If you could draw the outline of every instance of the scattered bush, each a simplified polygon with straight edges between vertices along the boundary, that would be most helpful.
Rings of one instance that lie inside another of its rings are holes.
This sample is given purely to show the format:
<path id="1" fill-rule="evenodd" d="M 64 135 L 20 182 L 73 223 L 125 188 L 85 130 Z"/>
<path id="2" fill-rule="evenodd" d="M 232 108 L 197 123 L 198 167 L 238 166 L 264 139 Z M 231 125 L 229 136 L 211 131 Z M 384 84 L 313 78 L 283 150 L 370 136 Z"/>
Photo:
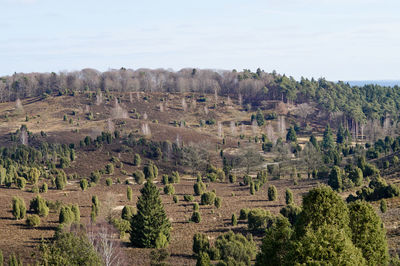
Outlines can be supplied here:
<path id="1" fill-rule="evenodd" d="M 107 186 L 111 186 L 112 184 L 112 179 L 110 178 L 106 178 L 106 184 Z"/>
<path id="2" fill-rule="evenodd" d="M 222 201 L 220 197 L 216 197 L 214 203 L 215 206 L 218 210 L 221 206 L 221 203 Z"/>
<path id="3" fill-rule="evenodd" d="M 129 185 L 127 188 L 127 199 L 128 201 L 132 201 L 132 189 Z"/>
<path id="4" fill-rule="evenodd" d="M 174 203 L 178 203 L 179 201 L 179 199 L 177 195 L 174 195 L 173 198 Z"/>
<path id="5" fill-rule="evenodd" d="M 269 186 L 268 189 L 268 200 L 271 201 L 275 201 L 277 197 L 277 190 L 275 186 L 273 185 L 271 186 Z"/>
<path id="6" fill-rule="evenodd" d="M 203 194 L 206 189 L 206 188 L 205 184 L 201 181 L 197 182 L 196 182 L 193 187 L 194 189 L 194 194 L 198 196 Z"/>
<path id="7" fill-rule="evenodd" d="M 26 221 L 27 226 L 32 227 L 32 228 L 35 227 L 39 226 L 41 221 L 40 222 L 40 217 L 38 215 L 34 214 L 32 215 L 28 215 Z"/>
<path id="8" fill-rule="evenodd" d="M 382 213 L 386 213 L 387 209 L 387 203 L 385 199 L 382 199 L 380 202 L 380 209 Z"/>
<path id="9" fill-rule="evenodd" d="M 145 177 L 144 173 L 142 171 L 138 170 L 133 173 L 133 177 L 136 183 L 141 185 L 142 184 L 144 183 Z"/>
<path id="10" fill-rule="evenodd" d="M 12 213 L 16 220 L 22 219 L 25 217 L 26 213 L 26 207 L 25 203 L 23 199 L 15 196 L 12 201 Z"/>
<path id="11" fill-rule="evenodd" d="M 23 189 L 25 188 L 26 184 L 26 179 L 22 177 L 17 177 L 16 181 L 17 185 L 18 188 L 22 190 Z"/>
<path id="12" fill-rule="evenodd" d="M 184 201 L 191 202 L 195 199 L 194 198 L 193 195 L 189 195 L 188 194 L 184 195 Z"/>
<path id="13" fill-rule="evenodd" d="M 293 194 L 291 190 L 290 189 L 286 189 L 285 196 L 285 201 L 287 205 L 292 204 L 293 202 Z"/>
<path id="14" fill-rule="evenodd" d="M 199 212 L 198 211 L 194 211 L 192 214 L 191 219 L 190 217 L 190 221 L 197 223 L 200 223 L 201 219 L 201 216 Z"/>
<path id="15" fill-rule="evenodd" d="M 266 229 L 268 225 L 271 225 L 273 221 L 273 218 L 269 211 L 261 209 L 252 209 L 248 214 L 248 229 L 251 231 L 261 231 Z"/>
<path id="16" fill-rule="evenodd" d="M 248 214 L 250 211 L 250 209 L 244 208 L 246 209 L 241 209 L 240 211 L 239 220 L 247 220 L 248 218 Z"/>
<path id="17" fill-rule="evenodd" d="M 238 222 L 237 219 L 236 215 L 234 214 L 232 214 L 231 220 L 231 224 L 232 226 L 236 226 Z"/>
<path id="18" fill-rule="evenodd" d="M 106 174 L 112 175 L 113 173 L 114 175 L 114 165 L 112 163 L 108 163 L 110 164 L 107 164 L 105 170 L 106 168 Z"/>
<path id="19" fill-rule="evenodd" d="M 201 253 L 208 253 L 209 247 L 210 249 L 210 244 L 208 239 L 206 235 L 200 233 L 196 233 L 193 237 L 193 244 L 192 249 L 194 253 L 198 255 Z"/>
<path id="20" fill-rule="evenodd" d="M 135 213 L 136 212 L 134 207 L 132 206 L 124 206 L 122 210 L 121 217 L 121 218 L 125 220 L 130 221 L 132 217 Z"/>
<path id="21" fill-rule="evenodd" d="M 164 193 L 168 195 L 173 195 L 175 192 L 174 186 L 171 184 L 169 184 L 165 186 L 164 189 Z"/>
<path id="22" fill-rule="evenodd" d="M 214 192 L 206 192 L 201 195 L 201 205 L 213 205 L 215 201 L 216 196 Z"/>
<path id="23" fill-rule="evenodd" d="M 139 154 L 136 153 L 134 156 L 133 163 L 134 166 L 140 166 L 141 162 L 141 158 Z"/>
<path id="24" fill-rule="evenodd" d="M 30 201 L 30 205 L 29 209 L 35 213 L 42 217 L 46 217 L 49 213 L 49 209 L 47 205 L 45 200 L 39 195 L 38 195 Z"/>
<path id="25" fill-rule="evenodd" d="M 47 193 L 48 191 L 48 187 L 47 183 L 43 183 L 40 189 L 40 192 L 43 193 Z"/>

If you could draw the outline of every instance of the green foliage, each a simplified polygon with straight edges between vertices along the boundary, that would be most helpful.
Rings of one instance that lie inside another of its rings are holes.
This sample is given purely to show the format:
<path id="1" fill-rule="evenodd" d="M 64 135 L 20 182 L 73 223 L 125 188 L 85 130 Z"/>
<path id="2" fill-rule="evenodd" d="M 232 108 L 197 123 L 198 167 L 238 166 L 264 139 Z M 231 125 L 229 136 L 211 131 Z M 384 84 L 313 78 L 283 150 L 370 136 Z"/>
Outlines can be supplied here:
<path id="1" fill-rule="evenodd" d="M 356 186 L 360 186 L 362 184 L 363 178 L 363 173 L 361 169 L 357 167 L 353 167 L 349 172 L 348 176 Z"/>
<path id="2" fill-rule="evenodd" d="M 329 175 L 328 185 L 330 186 L 335 190 L 341 191 L 343 188 L 343 170 L 341 169 L 337 166 L 333 166 Z"/>
<path id="3" fill-rule="evenodd" d="M 206 189 L 206 188 L 205 184 L 201 181 L 199 181 L 195 183 L 194 186 L 193 185 L 195 195 L 202 195 Z"/>
<path id="4" fill-rule="evenodd" d="M 293 204 L 293 195 L 292 191 L 288 188 L 287 190 L 286 188 L 285 195 L 285 201 L 287 205 L 292 204 Z"/>
<path id="5" fill-rule="evenodd" d="M 262 126 L 266 123 L 265 122 L 264 116 L 261 110 L 259 109 L 258 109 L 256 114 L 254 118 L 256 121 L 258 126 Z M 252 120 L 253 122 L 253 119 Z"/>
<path id="6" fill-rule="evenodd" d="M 291 142 L 296 143 L 297 141 L 297 137 L 295 129 L 294 130 L 293 126 L 291 126 L 287 133 L 286 137 L 286 141 L 289 142 Z"/>
<path id="7" fill-rule="evenodd" d="M 277 197 L 277 190 L 275 186 L 273 185 L 271 186 L 269 186 L 268 189 L 268 200 L 271 201 L 275 201 Z"/>
<path id="8" fill-rule="evenodd" d="M 340 196 L 329 187 L 324 185 L 323 185 L 309 191 L 303 198 L 303 206 L 296 229 L 299 233 L 309 225 L 315 230 L 324 224 L 333 225 L 346 231 L 347 232 L 351 232 L 348 227 L 349 221 L 349 215 L 347 206 Z"/>
<path id="9" fill-rule="evenodd" d="M 237 179 L 236 175 L 235 175 L 231 173 L 230 172 L 228 179 L 229 177 L 229 182 L 231 183 L 235 183 Z"/>
<path id="10" fill-rule="evenodd" d="M 399 187 L 393 184 L 387 184 L 385 180 L 383 178 L 379 177 L 373 177 L 368 186 L 369 187 L 364 187 L 357 191 L 357 197 L 350 195 L 347 199 L 348 202 L 354 201 L 358 199 L 369 201 L 373 201 L 382 199 L 395 197 L 400 195 L 400 191 Z"/>
<path id="11" fill-rule="evenodd" d="M 106 184 L 107 186 L 111 186 L 112 184 L 112 179 L 110 178 L 106 178 Z"/>
<path id="12" fill-rule="evenodd" d="M 213 205 L 215 201 L 216 196 L 214 192 L 206 192 L 201 195 L 201 205 Z"/>
<path id="13" fill-rule="evenodd" d="M 33 227 L 31 228 L 36 227 L 40 225 L 40 217 L 38 215 L 34 214 L 32 215 L 28 215 L 26 221 L 27 226 L 31 227 Z"/>
<path id="14" fill-rule="evenodd" d="M 180 181 L 180 176 L 178 172 L 177 171 L 173 171 L 169 177 L 168 180 L 169 183 L 179 183 Z"/>
<path id="15" fill-rule="evenodd" d="M 62 206 L 60 210 L 59 218 L 59 222 L 60 224 L 64 224 L 68 225 L 75 221 L 75 215 L 71 208 L 71 206 Z"/>
<path id="16" fill-rule="evenodd" d="M 169 184 L 169 176 L 167 174 L 163 174 L 165 175 L 162 175 L 162 177 L 161 181 L 163 185 L 165 185 Z"/>
<path id="17" fill-rule="evenodd" d="M 247 220 L 248 216 L 248 214 L 250 211 L 250 209 L 246 208 L 245 209 L 241 209 L 240 211 L 239 220 Z"/>
<path id="18" fill-rule="evenodd" d="M 253 195 L 255 194 L 255 186 L 254 182 L 251 182 L 250 185 L 250 194 Z"/>
<path id="19" fill-rule="evenodd" d="M 54 242 L 50 244 L 44 242 L 39 246 L 40 254 L 39 258 L 41 259 L 40 265 L 102 265 L 102 261 L 93 246 L 87 238 L 85 234 L 80 232 L 78 233 L 64 232 L 56 235 Z"/>
<path id="20" fill-rule="evenodd" d="M 137 214 L 132 217 L 131 224 L 131 234 L 130 238 L 132 246 L 141 247 L 147 247 L 147 248 L 159 246 L 160 242 L 156 240 L 165 240 L 161 244 L 165 245 L 168 243 L 170 236 L 170 231 L 171 225 L 167 217 L 159 195 L 159 191 L 155 185 L 151 182 L 147 182 L 141 190 L 142 195 L 138 198 L 137 205 Z"/>
<path id="21" fill-rule="evenodd" d="M 268 225 L 272 223 L 273 221 L 273 217 L 269 211 L 262 209 L 253 209 L 249 211 L 247 219 L 248 219 L 248 229 L 251 231 L 262 231 L 266 229 Z"/>
<path id="22" fill-rule="evenodd" d="M 382 199 L 380 202 L 380 209 L 382 213 L 386 213 L 387 209 L 387 203 L 385 199 Z"/>
<path id="23" fill-rule="evenodd" d="M 215 243 L 215 247 L 219 250 L 220 256 L 222 261 L 226 263 L 231 262 L 235 262 L 236 265 L 251 265 L 251 260 L 255 258 L 257 248 L 255 243 L 251 240 L 246 239 L 243 235 L 239 234 L 235 234 L 230 230 L 229 232 L 225 234 L 218 237 Z"/>
<path id="24" fill-rule="evenodd" d="M 191 222 L 200 223 L 201 219 L 201 216 L 199 212 L 198 211 L 194 211 L 192 214 L 191 218 L 190 219 Z"/>
<path id="25" fill-rule="evenodd" d="M 198 211 L 199 209 L 199 205 L 196 201 L 194 204 L 193 202 L 193 209 L 194 211 Z"/>
<path id="26" fill-rule="evenodd" d="M 134 207 L 132 206 L 124 206 L 122 210 L 121 217 L 121 218 L 125 220 L 130 221 L 132 217 L 136 212 Z"/>
<path id="27" fill-rule="evenodd" d="M 288 220 L 283 217 L 278 216 L 277 221 L 269 228 L 266 231 L 265 237 L 263 239 L 260 252 L 257 256 L 256 261 L 256 266 L 267 266 L 284 265 L 291 243 L 291 239 L 293 234 L 293 229 L 292 231 L 291 225 Z"/>
<path id="28" fill-rule="evenodd" d="M 106 173 L 107 174 L 111 175 L 114 174 L 114 165 L 112 163 L 108 163 L 105 167 Z"/>
<path id="29" fill-rule="evenodd" d="M 134 156 L 133 163 L 134 166 L 140 166 L 141 164 L 141 159 L 140 155 L 136 153 Z"/>
<path id="30" fill-rule="evenodd" d="M 26 179 L 22 177 L 18 177 L 16 180 L 17 186 L 19 189 L 24 189 L 26 185 Z"/>
<path id="31" fill-rule="evenodd" d="M 237 219 L 236 214 L 232 214 L 231 220 L 231 224 L 232 226 L 236 226 L 238 222 Z"/>
<path id="32" fill-rule="evenodd" d="M 379 216 L 375 212 L 372 206 L 368 203 L 360 201 L 356 201 L 349 205 L 350 226 L 352 233 L 352 241 L 356 247 L 360 248 L 364 257 L 369 265 L 387 265 L 389 260 L 388 249 L 386 238 L 386 233 L 384 229 L 383 224 Z"/>
<path id="33" fill-rule="evenodd" d="M 74 215 L 74 222 L 75 222 L 79 223 L 80 221 L 80 210 L 78 205 L 76 204 L 72 204 L 70 208 L 71 208 L 71 210 Z"/>
<path id="34" fill-rule="evenodd" d="M 4 258 L 2 250 L 0 250 L 0 266 L 4 266 Z"/>
<path id="35" fill-rule="evenodd" d="M 204 252 L 204 253 L 208 253 L 210 246 L 209 240 L 206 235 L 200 233 L 196 233 L 193 237 L 193 244 L 192 249 L 194 253 L 198 255 Z"/>
<path id="36" fill-rule="evenodd" d="M 173 185 L 171 184 L 167 184 L 164 188 L 164 193 L 168 195 L 173 195 L 175 193 L 175 189 Z"/>
<path id="37" fill-rule="evenodd" d="M 63 190 L 66 184 L 66 177 L 64 172 L 64 175 L 60 174 L 57 175 L 55 179 L 55 181 L 56 189 L 61 190 Z"/>
<path id="38" fill-rule="evenodd" d="M 36 168 L 32 167 L 28 173 L 28 180 L 33 184 L 37 184 L 38 181 L 40 176 L 40 171 Z"/>
<path id="39" fill-rule="evenodd" d="M 133 177 L 136 183 L 139 184 L 143 184 L 145 179 L 145 176 L 143 172 L 139 170 L 138 170 L 133 173 Z"/>
<path id="40" fill-rule="evenodd" d="M 88 185 L 88 181 L 85 179 L 81 179 L 80 182 L 80 187 L 82 191 L 85 191 L 87 189 Z"/>
<path id="41" fill-rule="evenodd" d="M 301 213 L 301 208 L 293 204 L 288 204 L 280 210 L 280 213 L 289 220 L 289 222 L 293 225 L 296 223 L 300 213 Z"/>
<path id="42" fill-rule="evenodd" d="M 193 195 L 190 195 L 186 194 L 185 196 L 184 194 L 184 201 L 188 202 L 192 202 L 194 199 Z"/>
<path id="43" fill-rule="evenodd" d="M 48 216 L 49 212 L 49 209 L 47 205 L 45 200 L 39 195 L 38 195 L 30 201 L 30 205 L 29 209 L 35 213 L 42 217 L 44 217 Z"/>
<path id="44" fill-rule="evenodd" d="M 208 253 L 204 252 L 202 252 L 197 256 L 196 265 L 197 266 L 209 266 L 211 265 L 210 261 L 210 257 L 209 257 Z"/>
<path id="45" fill-rule="evenodd" d="M 314 226 L 306 226 L 304 235 L 299 240 L 294 242 L 290 252 L 287 257 L 287 264 L 294 265 L 298 264 L 301 265 L 324 265 L 328 264 L 333 265 L 341 265 L 345 262 L 348 265 L 365 265 L 366 262 L 362 255 L 361 250 L 354 246 L 345 229 L 339 228 L 334 224 L 327 223 L 323 223 L 315 229 L 311 228 Z"/>
<path id="46" fill-rule="evenodd" d="M 323 132 L 322 148 L 325 150 L 330 150 L 334 148 L 334 143 L 333 134 L 331 129 L 329 125 L 330 124 L 328 124 L 325 129 L 324 134 Z"/>
<path id="47" fill-rule="evenodd" d="M 7 265 L 12 266 L 22 266 L 23 264 L 23 263 L 20 257 L 19 258 L 19 254 L 18 256 L 14 253 L 13 253 L 10 255 L 9 264 Z"/>
<path id="48" fill-rule="evenodd" d="M 122 238 L 126 235 L 125 234 L 129 232 L 130 228 L 130 221 L 123 219 L 113 218 L 111 221 L 111 223 L 118 231 L 120 235 L 120 238 Z"/>
<path id="49" fill-rule="evenodd" d="M 220 197 L 216 197 L 214 203 L 215 206 L 218 210 L 221 206 L 222 200 Z"/>
<path id="50" fill-rule="evenodd" d="M 158 175 L 158 170 L 157 166 L 150 162 L 150 163 L 144 166 L 143 171 L 144 175 L 147 180 L 156 178 Z"/>
<path id="51" fill-rule="evenodd" d="M 101 176 L 99 171 L 95 171 L 91 173 L 90 178 L 91 182 L 95 183 L 96 185 L 99 181 Z"/>
<path id="52" fill-rule="evenodd" d="M 128 201 L 132 201 L 132 189 L 129 185 L 127 188 L 127 199 Z"/>
<path id="53" fill-rule="evenodd" d="M 48 191 L 48 187 L 47 183 L 43 183 L 40 189 L 40 192 L 43 193 L 47 193 Z"/>
<path id="54" fill-rule="evenodd" d="M 177 195 L 174 195 L 173 198 L 174 203 L 178 203 L 179 201 L 179 199 Z"/>
<path id="55" fill-rule="evenodd" d="M 25 202 L 22 198 L 15 196 L 12 200 L 12 213 L 16 220 L 19 220 L 24 218 L 26 214 L 26 207 Z"/>

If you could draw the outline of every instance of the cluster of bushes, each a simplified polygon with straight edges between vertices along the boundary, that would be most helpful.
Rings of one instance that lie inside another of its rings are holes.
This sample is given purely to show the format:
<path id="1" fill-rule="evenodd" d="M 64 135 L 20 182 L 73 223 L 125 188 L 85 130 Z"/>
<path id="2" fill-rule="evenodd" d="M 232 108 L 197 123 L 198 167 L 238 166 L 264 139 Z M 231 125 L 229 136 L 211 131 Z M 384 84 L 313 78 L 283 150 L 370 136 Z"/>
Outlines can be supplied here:
<path id="1" fill-rule="evenodd" d="M 170 175 L 164 174 L 162 177 L 162 183 L 165 185 L 170 184 L 174 184 L 174 183 L 178 184 L 180 181 L 180 176 L 178 172 L 177 171 L 173 171 Z"/>
<path id="2" fill-rule="evenodd" d="M 210 265 L 210 260 L 220 261 L 218 265 L 251 265 L 251 261 L 255 258 L 257 248 L 251 237 L 247 238 L 240 234 L 234 234 L 231 230 L 227 233 L 219 236 L 216 240 L 214 246 L 210 246 L 209 240 L 206 235 L 198 233 L 195 234 L 193 238 L 193 251 L 197 258 L 197 265 Z"/>
<path id="3" fill-rule="evenodd" d="M 379 177 L 373 177 L 368 186 L 365 186 L 356 192 L 356 196 L 352 195 L 352 194 L 348 196 L 347 201 L 350 202 L 360 199 L 360 200 L 373 201 L 382 199 L 395 197 L 400 195 L 400 191 L 399 187 L 393 184 L 388 184 L 383 178 Z"/>
<path id="4" fill-rule="evenodd" d="M 80 212 L 79 207 L 77 204 L 73 204 L 71 205 L 65 205 L 61 207 L 59 215 L 59 221 L 60 225 L 64 225 L 62 224 L 68 225 L 75 222 L 78 223 L 80 222 Z"/>
<path id="5" fill-rule="evenodd" d="M 337 193 L 327 186 L 321 186 L 311 190 L 303 198 L 302 208 L 292 225 L 286 217 L 280 216 L 276 217 L 272 224 L 267 228 L 260 252 L 257 256 L 256 265 L 277 265 L 327 264 L 337 265 L 344 262 L 359 265 L 369 264 L 374 265 L 388 265 L 389 257 L 385 232 L 382 221 L 371 205 L 363 201 L 357 201 L 347 205 Z"/>

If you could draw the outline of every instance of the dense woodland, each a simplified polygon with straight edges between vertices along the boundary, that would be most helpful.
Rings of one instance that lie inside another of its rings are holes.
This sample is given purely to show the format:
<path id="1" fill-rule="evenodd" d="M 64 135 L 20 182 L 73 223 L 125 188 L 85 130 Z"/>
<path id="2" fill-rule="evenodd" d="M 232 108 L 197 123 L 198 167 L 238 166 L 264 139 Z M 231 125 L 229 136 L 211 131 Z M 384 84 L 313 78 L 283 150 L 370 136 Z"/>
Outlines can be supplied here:
<path id="1" fill-rule="evenodd" d="M 192 264 L 201 265 L 348 265 L 399 265 L 398 220 L 399 211 L 400 133 L 398 125 L 400 102 L 400 88 L 375 86 L 352 87 L 345 83 L 303 79 L 297 81 L 290 77 L 262 71 L 220 71 L 185 69 L 177 71 L 139 69 L 135 71 L 122 68 L 101 73 L 92 69 L 68 73 L 45 73 L 17 74 L 0 78 L 1 119 L 7 126 L 2 131 L 0 151 L 0 187 L 7 205 L 3 220 L 14 219 L 17 224 L 8 224 L 7 230 L 15 230 L 15 225 L 27 230 L 49 230 L 53 235 L 37 240 L 30 259 L 22 249 L 0 253 L 0 264 L 22 265 L 24 260 L 41 265 L 124 265 L 141 264 L 160 265 Z M 33 106 L 51 102 L 48 106 L 34 111 Z M 49 105 L 56 107 L 53 115 L 47 109 Z M 112 199 L 121 196 L 118 205 Z M 97 132 L 100 124 L 105 129 Z"/>

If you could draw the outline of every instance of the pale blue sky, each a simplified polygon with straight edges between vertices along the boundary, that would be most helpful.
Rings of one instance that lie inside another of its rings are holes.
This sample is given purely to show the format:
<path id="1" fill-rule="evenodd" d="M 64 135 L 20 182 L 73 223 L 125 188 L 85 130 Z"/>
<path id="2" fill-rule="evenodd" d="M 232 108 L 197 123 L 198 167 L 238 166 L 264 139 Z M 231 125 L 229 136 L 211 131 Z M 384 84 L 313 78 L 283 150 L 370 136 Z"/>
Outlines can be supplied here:
<path id="1" fill-rule="evenodd" d="M 275 71 L 296 77 L 325 77 L 331 80 L 386 79 L 400 79 L 400 0 L 272 0 L 256 1 L 218 0 L 186 1 L 82 0 L 0 0 L 0 75 L 22 72 L 40 72 L 68 70 L 77 70 L 88 67 L 103 71 L 112 68 L 171 68 L 175 70 L 186 67 L 225 69 L 261 68 L 267 71 Z"/>

